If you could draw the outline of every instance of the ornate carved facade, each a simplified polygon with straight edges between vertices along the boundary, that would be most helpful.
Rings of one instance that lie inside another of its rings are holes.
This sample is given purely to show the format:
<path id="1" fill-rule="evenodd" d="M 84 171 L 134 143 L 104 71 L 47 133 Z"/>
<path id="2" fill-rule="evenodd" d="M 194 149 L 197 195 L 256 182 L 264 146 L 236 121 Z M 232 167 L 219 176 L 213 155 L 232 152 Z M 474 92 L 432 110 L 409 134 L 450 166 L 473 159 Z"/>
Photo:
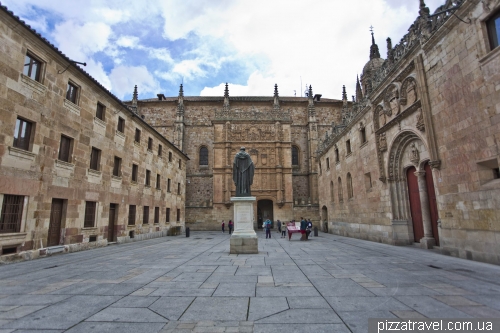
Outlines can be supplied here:
<path id="1" fill-rule="evenodd" d="M 369 62 L 365 65 L 358 88 L 356 103 L 342 111 L 351 117 L 343 117 L 340 125 L 319 144 L 319 163 L 323 166 L 338 156 L 341 160 L 332 168 L 320 167 L 319 187 L 322 227 L 333 233 L 393 244 L 410 244 L 417 242 L 424 248 L 435 248 L 446 254 L 500 264 L 500 203 L 495 198 L 500 196 L 499 155 L 499 125 L 500 95 L 497 85 L 500 79 L 500 49 L 491 47 L 487 24 L 500 10 L 500 1 L 460 0 L 448 0 L 431 15 L 424 1 L 420 1 L 419 15 L 402 40 L 393 49 L 391 39 L 387 40 L 387 60 L 381 59 L 373 39 Z M 354 197 L 347 200 L 340 193 L 352 177 Z M 361 137 L 356 129 L 362 127 L 367 128 Z M 335 191 L 339 193 L 338 200 L 330 194 Z"/>

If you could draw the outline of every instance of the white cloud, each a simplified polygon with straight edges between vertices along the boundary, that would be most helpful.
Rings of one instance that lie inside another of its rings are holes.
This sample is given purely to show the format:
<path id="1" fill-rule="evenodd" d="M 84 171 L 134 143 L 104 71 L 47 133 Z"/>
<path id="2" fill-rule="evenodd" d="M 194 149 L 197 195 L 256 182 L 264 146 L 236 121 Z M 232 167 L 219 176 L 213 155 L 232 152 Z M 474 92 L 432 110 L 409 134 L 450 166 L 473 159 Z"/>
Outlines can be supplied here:
<path id="1" fill-rule="evenodd" d="M 113 88 L 113 92 L 120 98 L 124 98 L 124 96 L 131 94 L 135 85 L 137 85 L 139 93 L 142 97 L 140 98 L 147 98 L 147 97 L 157 93 L 160 89 L 158 82 L 145 66 L 135 66 L 137 67 L 120 65 L 115 67 L 114 67 L 109 76 Z"/>
<path id="2" fill-rule="evenodd" d="M 139 38 L 135 36 L 130 36 L 126 35 L 128 36 L 121 36 L 116 40 L 115 44 L 122 47 L 131 48 L 135 48 L 139 46 Z"/>
<path id="3" fill-rule="evenodd" d="M 111 91 L 113 87 L 109 78 L 105 71 L 104 71 L 102 63 L 96 61 L 92 59 L 91 59 L 87 61 L 87 66 L 82 68 L 87 72 L 102 85 L 106 88 Z"/>

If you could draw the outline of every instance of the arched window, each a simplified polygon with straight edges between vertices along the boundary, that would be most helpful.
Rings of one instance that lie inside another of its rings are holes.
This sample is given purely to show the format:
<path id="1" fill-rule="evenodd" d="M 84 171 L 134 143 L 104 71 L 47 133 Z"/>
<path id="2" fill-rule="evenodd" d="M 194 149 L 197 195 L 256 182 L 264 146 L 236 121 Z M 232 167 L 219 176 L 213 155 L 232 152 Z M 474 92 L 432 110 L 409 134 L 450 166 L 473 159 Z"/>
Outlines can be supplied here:
<path id="1" fill-rule="evenodd" d="M 296 146 L 292 146 L 292 166 L 298 166 L 299 164 L 299 151 L 297 147 Z"/>
<path id="2" fill-rule="evenodd" d="M 330 189 L 331 201 L 333 204 L 334 200 L 334 185 L 332 180 L 330 184 Z"/>
<path id="3" fill-rule="evenodd" d="M 199 153 L 199 165 L 202 166 L 208 166 L 208 151 L 207 147 L 201 147 Z"/>
<path id="4" fill-rule="evenodd" d="M 343 202 L 343 196 L 342 185 L 342 181 L 340 177 L 338 179 L 338 196 L 339 202 Z"/>
<path id="5" fill-rule="evenodd" d="M 348 196 L 349 200 L 351 198 L 353 198 L 353 191 L 352 182 L 352 178 L 350 173 L 348 173 L 347 176 L 347 182 Z"/>

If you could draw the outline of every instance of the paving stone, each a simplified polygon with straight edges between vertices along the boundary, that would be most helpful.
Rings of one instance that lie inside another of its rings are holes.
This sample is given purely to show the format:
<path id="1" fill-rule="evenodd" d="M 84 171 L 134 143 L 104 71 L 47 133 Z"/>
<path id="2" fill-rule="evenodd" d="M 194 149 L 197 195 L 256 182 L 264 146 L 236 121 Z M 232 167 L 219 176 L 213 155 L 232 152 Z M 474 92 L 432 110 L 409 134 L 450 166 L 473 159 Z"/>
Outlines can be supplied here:
<path id="1" fill-rule="evenodd" d="M 256 287 L 256 297 L 266 297 L 287 296 L 320 296 L 317 290 L 313 287 L 302 287 L 280 286 L 274 287 Z"/>
<path id="2" fill-rule="evenodd" d="M 141 288 L 130 294 L 132 296 L 147 296 L 149 295 L 157 289 L 158 288 Z"/>
<path id="3" fill-rule="evenodd" d="M 321 308 L 325 308 L 329 309 L 331 307 L 330 306 L 326 300 L 322 297 L 311 297 L 307 296 L 303 297 L 299 297 L 291 296 L 292 297 L 287 297 L 288 303 L 291 309 L 308 309 Z"/>
<path id="4" fill-rule="evenodd" d="M 159 314 L 168 319 L 177 321 L 187 308 L 188 308 L 195 298 L 193 297 L 160 297 L 156 302 L 149 306 L 149 309 Z"/>
<path id="5" fill-rule="evenodd" d="M 180 319 L 181 321 L 200 320 L 246 320 L 249 301 L 249 297 L 197 297 L 191 305 L 182 316 Z"/>
<path id="6" fill-rule="evenodd" d="M 332 296 L 374 296 L 374 294 L 369 291 L 350 279 L 318 279 L 312 281 L 314 285 L 323 297 Z M 385 288 L 372 288 L 375 289 L 387 289 Z"/>
<path id="7" fill-rule="evenodd" d="M 29 315 L 3 326 L 6 328 L 31 329 L 67 329 L 107 307 L 118 300 L 121 297 L 111 296 L 84 296 L 78 295 L 54 305 L 48 307 Z"/>
<path id="8" fill-rule="evenodd" d="M 12 296 L 8 296 L 0 299 L 0 305 L 48 305 L 60 302 L 72 296 L 68 295 L 24 295 Z"/>
<path id="9" fill-rule="evenodd" d="M 186 297 L 195 296 L 212 296 L 214 289 L 170 289 L 158 288 L 158 289 L 151 293 L 150 296 L 173 296 L 171 297 L 180 296 Z"/>
<path id="10" fill-rule="evenodd" d="M 368 311 L 366 312 L 337 312 L 339 317 L 340 317 L 353 333 L 364 333 L 368 332 L 368 318 L 386 318 L 384 319 L 396 318 L 396 316 L 388 311 Z"/>
<path id="11" fill-rule="evenodd" d="M 427 296 L 397 296 L 396 299 L 408 306 L 412 308 L 416 311 L 424 315 L 429 318 L 470 318 L 470 316 L 465 313 L 443 303 L 436 300 L 431 297 Z"/>
<path id="12" fill-rule="evenodd" d="M 139 308 L 148 307 L 159 299 L 159 297 L 149 297 L 145 296 L 141 297 L 137 296 L 128 296 L 121 299 L 115 303 L 111 305 L 111 307 L 132 308 Z"/>
<path id="13" fill-rule="evenodd" d="M 456 306 L 457 309 L 475 318 L 500 318 L 500 311 L 484 306 Z"/>
<path id="14" fill-rule="evenodd" d="M 320 324 L 341 323 L 340 319 L 334 311 L 330 309 L 291 309 L 254 321 L 257 323 L 277 323 L 300 324 Z"/>
<path id="15" fill-rule="evenodd" d="M 395 311 L 390 311 L 399 318 L 406 319 L 413 319 L 426 318 L 425 316 L 416 311 L 400 310 L 393 310 Z"/>
<path id="16" fill-rule="evenodd" d="M 242 296 L 255 297 L 255 293 L 256 285 L 255 283 L 224 283 L 226 284 L 221 283 L 217 288 L 213 294 L 213 296 Z"/>
<path id="17" fill-rule="evenodd" d="M 90 332 L 109 333 L 138 333 L 136 332 L 145 333 L 156 333 L 160 331 L 164 325 L 163 323 L 118 323 L 88 322 L 84 322 L 77 325 L 66 331 L 68 333 L 86 333 Z"/>
<path id="18" fill-rule="evenodd" d="M 381 311 L 404 310 L 410 310 L 412 309 L 402 303 L 391 297 L 364 297 L 346 296 L 341 297 L 327 297 L 325 298 L 335 311 L 339 312 L 356 311 L 362 312 L 371 311 Z"/>
<path id="19" fill-rule="evenodd" d="M 480 304 L 472 301 L 464 297 L 460 296 L 447 296 L 435 295 L 437 296 L 432 296 L 433 298 L 446 304 L 452 306 L 473 306 L 482 305 Z"/>
<path id="20" fill-rule="evenodd" d="M 477 303 L 483 304 L 487 306 L 500 311 L 500 298 L 496 295 L 466 295 L 468 296 L 464 296 L 464 297 Z M 0 305 L 2 300 L 0 298 Z"/>
<path id="21" fill-rule="evenodd" d="M 253 332 L 256 333 L 279 333 L 283 332 L 292 333 L 330 333 L 335 332 L 342 333 L 346 333 L 350 332 L 348 328 L 343 324 L 289 324 L 285 323 L 277 324 L 270 324 L 256 323 Z"/>
<path id="22" fill-rule="evenodd" d="M 369 291 L 378 296 L 407 296 L 405 295 L 411 296 L 434 295 L 439 295 L 439 292 L 435 290 L 423 287 L 397 287 L 393 288 L 368 288 Z"/>
<path id="23" fill-rule="evenodd" d="M 127 308 L 109 307 L 90 317 L 85 321 L 108 322 L 124 322 L 147 323 L 156 322 L 165 323 L 169 320 L 159 315 L 148 309 L 144 308 Z"/>
<path id="24" fill-rule="evenodd" d="M 264 318 L 289 309 L 286 297 L 251 297 L 250 300 L 250 305 L 248 315 L 248 319 L 254 321 Z"/>
<path id="25" fill-rule="evenodd" d="M 16 319 L 21 318 L 27 315 L 42 309 L 46 307 L 46 305 L 41 305 L 36 306 L 20 306 L 13 309 L 9 311 L 0 313 L 0 319 Z"/>

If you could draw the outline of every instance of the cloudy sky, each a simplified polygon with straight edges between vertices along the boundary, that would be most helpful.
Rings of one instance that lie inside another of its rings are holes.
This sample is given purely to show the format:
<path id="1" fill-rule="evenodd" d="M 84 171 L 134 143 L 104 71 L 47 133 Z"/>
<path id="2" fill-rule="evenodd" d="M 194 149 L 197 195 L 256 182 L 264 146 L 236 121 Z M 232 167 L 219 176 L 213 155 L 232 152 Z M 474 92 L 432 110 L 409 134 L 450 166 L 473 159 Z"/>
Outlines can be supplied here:
<path id="1" fill-rule="evenodd" d="M 229 82 L 231 96 L 272 95 L 274 84 L 278 83 L 280 96 L 301 96 L 307 84 L 312 84 L 314 92 L 329 98 L 341 99 L 342 85 L 346 85 L 348 96 L 355 94 L 355 79 L 369 58 L 369 47 L 371 43 L 370 26 L 374 27 L 376 41 L 384 59 L 386 54 L 386 38 L 391 37 L 395 46 L 418 15 L 419 0 L 151 0 L 1 0 L 2 4 L 18 15 L 73 60 L 87 63 L 85 70 L 120 98 L 130 100 L 134 85 L 138 84 L 139 98 L 150 98 L 161 92 L 167 96 L 177 96 L 180 83 L 184 83 L 185 95 L 222 96 L 224 83 Z M 446 0 L 424 0 L 432 12 Z"/>

